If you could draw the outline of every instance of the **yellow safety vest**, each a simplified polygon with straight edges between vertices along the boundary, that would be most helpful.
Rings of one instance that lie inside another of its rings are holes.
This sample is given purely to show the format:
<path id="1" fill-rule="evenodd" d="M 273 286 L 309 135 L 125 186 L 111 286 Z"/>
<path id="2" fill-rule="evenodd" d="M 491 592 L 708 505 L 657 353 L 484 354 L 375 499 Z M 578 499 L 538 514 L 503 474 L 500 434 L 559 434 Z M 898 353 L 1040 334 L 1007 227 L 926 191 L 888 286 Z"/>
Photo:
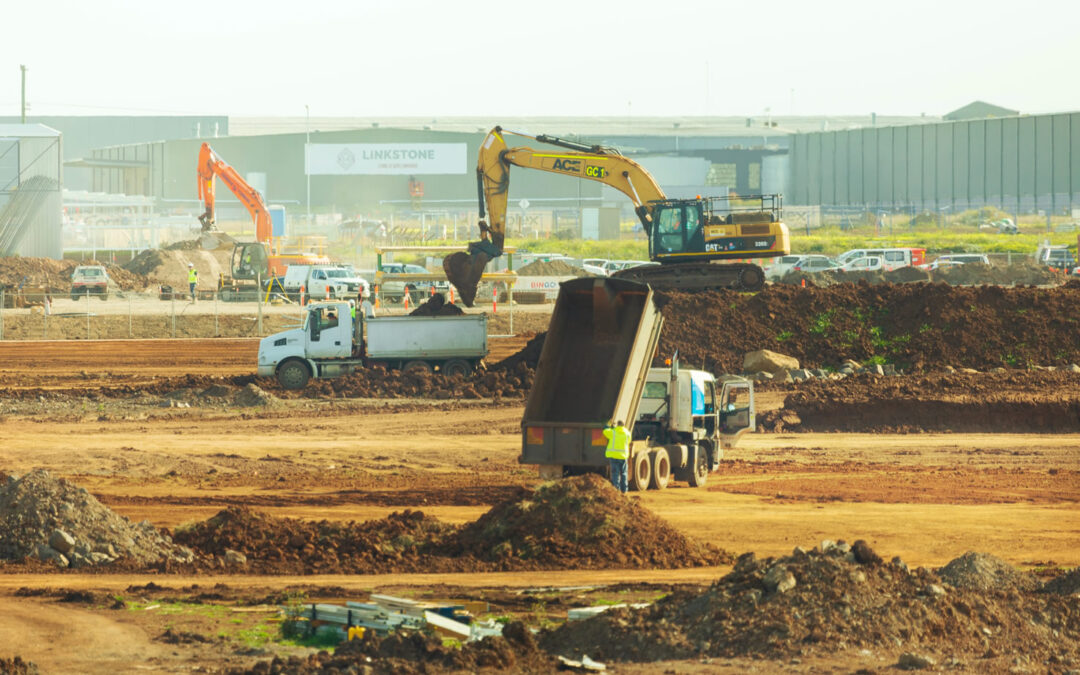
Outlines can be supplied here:
<path id="1" fill-rule="evenodd" d="M 626 427 L 618 426 L 604 428 L 603 434 L 609 440 L 605 454 L 607 458 L 628 460 L 631 436 L 630 432 Z"/>
<path id="2" fill-rule="evenodd" d="M 193 268 L 189 270 L 188 277 L 188 282 L 189 284 L 197 282 L 197 271 Z"/>

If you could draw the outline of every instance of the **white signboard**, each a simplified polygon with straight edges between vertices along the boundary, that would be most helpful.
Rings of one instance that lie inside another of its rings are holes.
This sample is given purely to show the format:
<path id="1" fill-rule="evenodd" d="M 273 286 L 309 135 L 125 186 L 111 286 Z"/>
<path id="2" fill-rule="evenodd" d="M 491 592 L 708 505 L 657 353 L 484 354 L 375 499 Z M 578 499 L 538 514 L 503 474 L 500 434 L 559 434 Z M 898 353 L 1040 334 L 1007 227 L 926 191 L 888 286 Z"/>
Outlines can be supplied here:
<path id="1" fill-rule="evenodd" d="M 390 143 L 386 144 L 311 144 L 307 146 L 307 172 L 311 175 L 409 175 L 466 174 L 466 143 Z"/>
<path id="2" fill-rule="evenodd" d="M 549 276 L 518 276 L 514 284 L 514 292 L 540 292 L 544 293 L 546 299 L 554 299 L 557 297 L 561 282 L 576 278 L 572 276 L 557 276 L 553 277 Z"/>

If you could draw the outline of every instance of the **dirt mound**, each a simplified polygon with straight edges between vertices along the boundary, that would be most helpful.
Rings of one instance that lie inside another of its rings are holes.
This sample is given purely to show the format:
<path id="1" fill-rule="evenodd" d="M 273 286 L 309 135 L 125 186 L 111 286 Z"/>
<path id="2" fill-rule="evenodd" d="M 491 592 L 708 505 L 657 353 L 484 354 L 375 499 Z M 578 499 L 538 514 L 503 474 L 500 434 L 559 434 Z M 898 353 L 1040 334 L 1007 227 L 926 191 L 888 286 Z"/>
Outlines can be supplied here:
<path id="1" fill-rule="evenodd" d="M 122 267 L 126 270 L 146 277 L 149 285 L 160 284 L 170 285 L 176 288 L 186 288 L 188 269 L 188 262 L 194 264 L 199 276 L 200 287 L 209 288 L 216 285 L 220 275 L 228 275 L 231 262 L 231 245 L 223 249 L 206 249 L 200 246 L 184 247 L 173 249 L 148 249 L 141 252 Z"/>
<path id="2" fill-rule="evenodd" d="M 519 276 L 566 276 L 581 277 L 590 275 L 581 268 L 576 267 L 564 261 L 560 260 L 545 261 L 537 260 L 522 267 L 516 271 Z"/>
<path id="3" fill-rule="evenodd" d="M 491 369 L 494 371 L 513 369 L 522 364 L 531 369 L 535 369 L 538 363 L 546 335 L 546 331 L 533 336 L 523 348 L 514 354 L 493 365 Z"/>
<path id="4" fill-rule="evenodd" d="M 36 675 L 40 672 L 37 666 L 32 662 L 27 662 L 17 655 L 12 658 L 0 658 L 0 674 L 7 675 Z"/>
<path id="5" fill-rule="evenodd" d="M 126 558 L 149 565 L 164 559 L 190 561 L 190 552 L 177 547 L 168 537 L 163 536 L 147 521 L 135 524 L 104 506 L 84 489 L 61 479 L 55 479 L 44 470 L 35 470 L 20 478 L 9 476 L 0 489 L 0 558 L 10 560 L 33 557 L 62 566 L 78 567 L 109 564 L 121 558 Z"/>
<path id="6" fill-rule="evenodd" d="M 465 555 L 515 568 L 521 565 L 535 565 L 540 568 L 570 566 L 577 569 L 632 567 L 671 568 L 720 564 L 730 560 L 726 553 L 691 541 L 660 518 L 614 489 L 607 480 L 594 473 L 545 484 L 521 499 L 507 501 L 493 508 L 478 520 L 465 526 L 445 547 L 451 555 Z"/>
<path id="7" fill-rule="evenodd" d="M 1048 593 L 1053 593 L 1068 596 L 1074 595 L 1080 593 L 1080 568 L 1076 568 L 1071 571 L 1061 575 L 1047 582 L 1041 591 Z"/>
<path id="8" fill-rule="evenodd" d="M 333 655 L 323 652 L 306 657 L 277 658 L 254 665 L 250 670 L 229 672 L 257 675 L 306 675 L 356 672 L 401 675 L 455 672 L 486 673 L 550 673 L 556 670 L 555 660 L 540 649 L 531 631 L 521 622 L 511 622 L 504 627 L 502 635 L 464 644 L 459 647 L 444 645 L 442 639 L 430 633 L 404 632 L 393 633 L 386 637 L 351 641 L 338 646 Z"/>
<path id="9" fill-rule="evenodd" d="M 70 290 L 72 271 L 80 265 L 104 265 L 111 280 L 120 290 L 141 290 L 149 284 L 147 279 L 120 266 L 93 261 L 58 260 L 47 258 L 17 257 L 0 258 L 0 287 L 17 288 L 21 286 L 31 288 L 43 287 L 57 293 L 65 293 Z"/>
<path id="10" fill-rule="evenodd" d="M 465 312 L 454 304 L 448 304 L 443 294 L 436 293 L 410 313 L 410 316 L 452 316 L 463 315 Z"/>
<path id="11" fill-rule="evenodd" d="M 778 419 L 792 419 L 783 428 L 807 431 L 916 431 L 1072 433 L 1080 432 L 1080 375 L 1066 372 L 1038 371 L 1007 371 L 998 373 L 934 373 L 902 377 L 853 376 L 839 381 L 817 380 L 805 382 L 785 398 L 782 411 L 762 419 L 767 428 Z"/>
<path id="12" fill-rule="evenodd" d="M 246 557 L 245 571 L 264 574 L 364 573 L 429 571 L 426 565 L 428 551 L 456 528 L 414 511 L 394 513 L 383 519 L 359 523 L 353 522 L 306 521 L 290 518 L 279 518 L 254 512 L 245 507 L 230 507 L 208 520 L 176 531 L 173 539 L 224 567 L 228 550 L 239 552 Z"/>
<path id="13" fill-rule="evenodd" d="M 862 541 L 852 546 L 822 542 L 826 549 L 798 550 L 788 557 L 759 560 L 751 552 L 740 556 L 732 572 L 717 581 L 704 594 L 675 593 L 642 610 L 612 610 L 593 619 L 567 624 L 541 638 L 543 648 L 606 660 L 647 662 L 672 658 L 758 656 L 772 659 L 831 653 L 844 649 L 917 650 L 953 657 L 1012 660 L 1020 654 L 1039 664 L 1080 657 L 1080 618 L 1068 598 L 1044 593 L 950 588 L 935 573 L 921 568 L 912 572 L 898 559 L 887 565 Z"/>
<path id="14" fill-rule="evenodd" d="M 808 273 L 801 271 L 788 272 L 780 280 L 780 284 L 799 285 L 831 286 L 836 284 L 865 282 L 872 284 L 926 282 L 940 282 L 952 285 L 1057 285 L 1065 282 L 1065 276 L 1061 273 L 1044 266 L 1028 261 L 1019 261 L 1008 265 L 989 265 L 978 263 L 942 267 L 932 271 L 909 267 L 883 272 L 831 272 Z"/>
<path id="15" fill-rule="evenodd" d="M 1039 582 L 1030 575 L 1021 573 L 1004 561 L 989 554 L 973 552 L 968 552 L 936 571 L 941 579 L 958 588 L 982 591 L 1005 591 L 1014 590 L 1033 591 L 1040 586 Z"/>
<path id="16" fill-rule="evenodd" d="M 834 366 L 849 358 L 862 362 L 874 359 L 911 370 L 939 369 L 946 365 L 987 369 L 997 366 L 1062 365 L 1080 361 L 1080 347 L 1075 327 L 1080 321 L 1080 290 L 1069 288 L 952 287 L 945 284 L 842 284 L 825 288 L 773 285 L 752 296 L 729 291 L 691 293 L 657 292 L 657 299 L 665 318 L 659 353 L 666 356 L 678 349 L 683 363 L 716 371 L 740 372 L 744 353 L 768 347 L 795 357 L 807 368 Z"/>
<path id="17" fill-rule="evenodd" d="M 316 522 L 262 515 L 245 507 L 230 507 L 207 521 L 176 529 L 173 540 L 196 551 L 196 569 L 230 568 L 247 573 L 278 574 L 440 572 L 559 569 L 676 568 L 728 563 L 731 557 L 718 549 L 692 541 L 640 505 L 615 491 L 607 481 L 593 474 L 549 483 L 533 491 L 520 489 L 476 521 L 462 526 L 449 525 L 415 511 L 396 512 L 385 518 L 366 522 Z"/>
<path id="18" fill-rule="evenodd" d="M 479 371 L 466 378 L 458 376 L 446 376 L 436 373 L 390 371 L 380 368 L 363 369 L 347 375 L 327 380 L 314 380 L 297 394 L 307 398 L 426 398 L 441 399 L 524 398 L 532 384 L 532 373 L 527 367 L 519 366 L 512 369 L 485 372 Z M 257 383 L 278 395 L 280 389 L 274 380 L 260 378 Z"/>

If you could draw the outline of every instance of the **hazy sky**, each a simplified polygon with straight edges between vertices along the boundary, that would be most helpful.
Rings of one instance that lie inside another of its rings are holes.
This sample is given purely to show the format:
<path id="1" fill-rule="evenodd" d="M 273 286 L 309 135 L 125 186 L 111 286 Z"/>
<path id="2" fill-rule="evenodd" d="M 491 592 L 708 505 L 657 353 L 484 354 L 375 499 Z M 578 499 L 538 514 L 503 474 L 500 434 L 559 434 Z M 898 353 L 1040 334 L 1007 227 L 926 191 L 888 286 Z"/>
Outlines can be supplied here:
<path id="1" fill-rule="evenodd" d="M 674 0 L 547 0 L 543 2 L 406 0 L 318 0 L 294 1 L 38 0 L 3 4 L 0 34 L 0 114 L 19 114 L 19 64 L 27 64 L 30 114 L 196 114 L 302 116 L 307 103 L 313 116 L 590 115 L 760 115 L 768 108 L 774 114 L 943 114 L 977 98 L 1030 113 L 1080 110 L 1080 90 L 1075 77 L 1080 61 L 1080 3 L 1076 0 L 1009 2 L 926 0 L 817 2 L 780 0 L 745 2 Z"/>

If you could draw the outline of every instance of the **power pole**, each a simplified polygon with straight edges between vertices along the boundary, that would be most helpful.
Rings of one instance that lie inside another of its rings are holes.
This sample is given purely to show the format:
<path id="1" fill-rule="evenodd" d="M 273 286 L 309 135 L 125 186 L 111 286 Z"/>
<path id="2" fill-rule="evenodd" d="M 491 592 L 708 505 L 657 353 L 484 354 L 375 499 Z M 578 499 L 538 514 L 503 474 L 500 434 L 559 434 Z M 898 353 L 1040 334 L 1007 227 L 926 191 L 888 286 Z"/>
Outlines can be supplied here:
<path id="1" fill-rule="evenodd" d="M 306 187 L 306 221 L 307 233 L 310 233 L 311 223 L 311 214 L 310 187 L 311 185 L 309 164 L 310 160 L 309 154 L 310 150 L 310 111 L 309 106 L 305 103 L 305 165 Z"/>
<path id="2" fill-rule="evenodd" d="M 21 123 L 26 124 L 26 73 L 28 69 L 26 65 L 20 65 L 21 75 Z"/>

